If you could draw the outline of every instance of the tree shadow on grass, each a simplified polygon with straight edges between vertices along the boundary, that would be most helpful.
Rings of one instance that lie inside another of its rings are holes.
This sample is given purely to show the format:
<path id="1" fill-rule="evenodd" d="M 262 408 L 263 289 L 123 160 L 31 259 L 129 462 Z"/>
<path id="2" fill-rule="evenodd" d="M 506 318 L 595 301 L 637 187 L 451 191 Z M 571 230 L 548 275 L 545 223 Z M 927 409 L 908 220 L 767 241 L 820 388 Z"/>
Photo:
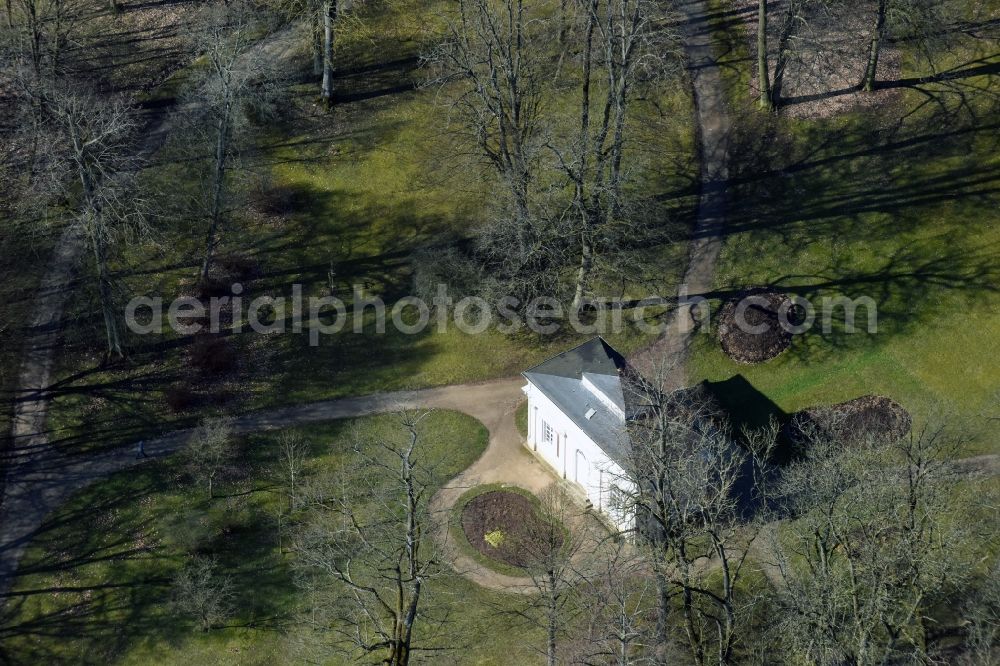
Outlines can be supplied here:
<path id="1" fill-rule="evenodd" d="M 244 499 L 196 499 L 197 489 L 177 488 L 177 469 L 162 463 L 118 474 L 81 491 L 69 502 L 55 511 L 35 534 L 18 573 L 18 586 L 5 601 L 0 629 L 3 645 L 0 663 L 35 663 L 42 657 L 62 663 L 110 663 L 142 641 L 179 643 L 194 632 L 190 618 L 177 616 L 169 604 L 171 583 L 186 555 L 177 543 L 173 520 L 185 511 L 209 521 L 211 537 L 198 550 L 217 558 L 224 573 L 232 577 L 235 587 L 237 612 L 226 625 L 266 630 L 284 627 L 290 611 L 289 600 L 294 584 L 283 559 L 275 556 L 272 535 L 258 505 Z M 266 465 L 270 449 L 265 447 L 255 454 L 255 463 Z"/>
<path id="2" fill-rule="evenodd" d="M 910 118 L 905 110 L 860 113 L 840 121 L 788 125 L 774 118 L 741 117 L 734 130 L 731 193 L 733 202 L 724 232 L 748 251 L 742 256 L 732 244 L 720 270 L 719 287 L 708 296 L 724 300 L 738 296 L 746 287 L 762 285 L 809 299 L 818 310 L 824 297 L 868 298 L 877 306 L 879 339 L 912 331 L 936 318 L 960 316 L 966 308 L 989 309 L 1000 299 L 1000 266 L 996 261 L 1000 239 L 990 230 L 1000 197 L 1000 179 L 992 156 L 997 140 L 995 122 L 984 122 L 954 106 L 947 115 L 934 110 Z M 871 336 L 847 332 L 844 311 L 834 309 L 830 332 L 816 326 L 796 337 L 789 353 L 803 361 L 815 362 L 842 351 L 870 344 Z M 859 328 L 865 329 L 867 311 L 861 310 Z"/>

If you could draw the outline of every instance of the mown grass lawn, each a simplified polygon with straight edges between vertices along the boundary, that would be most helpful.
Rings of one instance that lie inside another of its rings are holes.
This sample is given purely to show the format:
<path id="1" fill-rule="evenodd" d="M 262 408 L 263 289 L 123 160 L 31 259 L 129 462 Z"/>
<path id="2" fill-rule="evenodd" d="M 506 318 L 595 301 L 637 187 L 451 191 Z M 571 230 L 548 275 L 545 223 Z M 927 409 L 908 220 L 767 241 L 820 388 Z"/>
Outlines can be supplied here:
<path id="1" fill-rule="evenodd" d="M 278 552 L 277 508 L 288 503 L 276 481 L 278 433 L 249 436 L 242 440 L 237 465 L 220 486 L 216 498 L 209 499 L 203 487 L 192 487 L 175 458 L 155 462 L 117 475 L 82 492 L 51 516 L 26 553 L 2 630 L 3 657 L 10 663 L 149 664 L 298 664 L 292 647 L 302 626 L 294 617 L 304 604 L 291 572 L 293 554 Z M 506 599 L 450 574 L 429 585 L 428 608 L 455 611 L 450 630 L 458 650 L 446 653 L 448 663 L 481 664 L 531 663 L 530 634 L 506 622 L 495 622 L 493 614 L 504 607 Z M 191 551 L 215 557 L 235 584 L 238 611 L 223 627 L 203 634 L 190 619 L 177 614 L 169 603 L 171 581 Z M 397 416 L 385 415 L 305 427 L 298 430 L 310 445 L 308 476 L 350 479 L 354 432 L 366 437 L 401 437 Z M 434 412 L 421 423 L 423 460 L 440 461 L 442 478 L 453 476 L 473 462 L 486 447 L 485 427 L 470 417 L 452 412 Z M 352 660 L 332 653 L 329 664 L 349 664 Z M 287 548 L 290 532 L 286 525 L 283 540 Z"/>
<path id="2" fill-rule="evenodd" d="M 997 412 L 1000 384 L 1000 267 L 996 259 L 1000 251 L 1000 171 L 995 104 L 990 97 L 991 76 L 974 76 L 952 85 L 931 82 L 902 86 L 889 106 L 825 119 L 803 120 L 769 118 L 753 109 L 753 101 L 745 98 L 748 51 L 731 27 L 723 36 L 728 86 L 738 124 L 734 192 L 726 239 L 714 284 L 721 297 L 747 286 L 767 285 L 806 297 L 819 308 L 824 297 L 872 298 L 878 309 L 878 332 L 845 334 L 840 311 L 835 313 L 830 334 L 815 329 L 795 339 L 790 350 L 771 362 L 753 367 L 737 365 L 722 353 L 711 330 L 696 337 L 691 369 L 693 378 L 720 381 L 740 375 L 785 413 L 872 393 L 888 395 L 903 404 L 920 422 L 948 418 L 973 435 L 965 453 L 996 452 L 997 440 L 984 418 Z M 937 59 L 939 72 L 981 57 L 990 62 L 998 56 L 985 40 Z M 926 74 L 904 50 L 904 80 Z M 866 309 L 860 309 L 859 328 L 865 329 Z"/>

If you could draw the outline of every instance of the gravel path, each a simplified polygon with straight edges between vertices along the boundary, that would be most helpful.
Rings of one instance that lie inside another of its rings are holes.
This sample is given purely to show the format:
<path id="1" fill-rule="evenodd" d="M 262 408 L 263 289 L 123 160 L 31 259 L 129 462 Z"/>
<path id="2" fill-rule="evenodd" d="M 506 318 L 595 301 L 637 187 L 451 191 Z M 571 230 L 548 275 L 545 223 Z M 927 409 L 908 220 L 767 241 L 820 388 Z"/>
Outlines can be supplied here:
<path id="1" fill-rule="evenodd" d="M 696 124 L 701 162 L 701 189 L 697 218 L 689 249 L 689 263 L 682 280 L 690 298 L 711 291 L 718 257 L 721 249 L 727 202 L 729 118 L 717 60 L 713 52 L 709 13 L 704 0 L 680 0 L 676 6 L 681 15 L 683 33 L 696 110 Z M 682 305 L 670 313 L 665 333 L 652 345 L 635 356 L 631 361 L 650 377 L 664 375 L 665 383 L 671 388 L 679 388 L 687 385 L 684 367 L 692 335 L 696 327 L 689 305 Z"/>
<path id="2" fill-rule="evenodd" d="M 514 422 L 514 410 L 523 397 L 520 389 L 524 382 L 520 377 L 482 383 L 325 401 L 246 414 L 235 419 L 234 430 L 238 433 L 257 432 L 405 409 L 448 409 L 466 413 L 482 422 L 489 431 L 489 445 L 483 455 L 432 498 L 431 506 L 437 515 L 446 517 L 455 501 L 467 488 L 486 483 L 511 483 L 537 493 L 555 481 L 555 477 L 523 447 Z M 44 525 L 47 513 L 70 498 L 72 494 L 109 475 L 169 455 L 185 442 L 191 430 L 182 430 L 145 443 L 146 459 L 137 459 L 132 445 L 97 456 L 68 456 L 54 451 L 51 455 L 24 457 L 11 469 L 5 504 L 0 509 L 0 596 L 8 591 L 14 579 L 23 550 Z M 445 519 L 437 529 L 438 542 L 444 545 L 459 571 L 484 586 L 505 590 L 526 589 L 530 581 L 494 573 L 456 552 L 449 540 Z"/>

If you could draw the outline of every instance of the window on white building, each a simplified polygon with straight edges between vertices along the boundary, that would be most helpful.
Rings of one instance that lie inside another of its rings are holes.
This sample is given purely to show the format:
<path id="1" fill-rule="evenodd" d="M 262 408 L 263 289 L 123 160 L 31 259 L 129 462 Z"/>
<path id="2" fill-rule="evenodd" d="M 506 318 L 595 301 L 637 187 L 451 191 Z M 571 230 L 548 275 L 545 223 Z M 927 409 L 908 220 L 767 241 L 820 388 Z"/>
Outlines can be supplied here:
<path id="1" fill-rule="evenodd" d="M 609 490 L 608 507 L 609 511 L 616 515 L 621 514 L 625 511 L 628 501 L 628 494 L 616 485 L 612 485 Z"/>
<path id="2" fill-rule="evenodd" d="M 550 424 L 549 424 L 543 420 L 542 424 L 543 436 L 542 438 L 545 443 L 551 444 L 554 439 L 554 433 L 553 429 Z"/>

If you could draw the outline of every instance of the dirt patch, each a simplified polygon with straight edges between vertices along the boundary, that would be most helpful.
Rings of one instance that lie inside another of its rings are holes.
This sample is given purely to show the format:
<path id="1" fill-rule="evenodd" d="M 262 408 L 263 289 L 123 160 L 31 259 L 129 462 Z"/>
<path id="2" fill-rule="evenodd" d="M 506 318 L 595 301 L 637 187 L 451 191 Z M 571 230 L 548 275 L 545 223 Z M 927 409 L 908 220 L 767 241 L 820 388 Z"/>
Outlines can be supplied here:
<path id="1" fill-rule="evenodd" d="M 911 417 L 903 407 L 888 397 L 876 395 L 867 395 L 830 406 L 810 408 L 795 414 L 785 429 L 785 435 L 791 442 L 802 445 L 817 437 L 832 438 L 852 446 L 869 440 L 884 442 L 905 437 L 911 430 Z"/>
<path id="2" fill-rule="evenodd" d="M 473 498 L 464 507 L 461 514 L 461 525 L 464 533 L 472 547 L 485 556 L 511 566 L 522 568 L 528 567 L 545 549 L 562 547 L 561 536 L 554 545 L 551 538 L 551 528 L 539 514 L 534 503 L 526 496 L 508 491 L 491 491 Z"/>
<path id="3" fill-rule="evenodd" d="M 768 51 L 771 80 L 783 113 L 794 117 L 807 118 L 829 117 L 854 108 L 880 106 L 892 100 L 898 91 L 894 89 L 883 89 L 868 93 L 861 91 L 860 86 L 866 68 L 877 3 L 873 0 L 844 3 L 809 3 L 772 0 L 768 5 Z M 760 97 L 756 65 L 757 0 L 731 0 L 731 6 L 743 25 L 752 73 L 750 94 L 755 98 Z M 887 39 L 881 48 L 876 81 L 897 80 L 900 76 L 900 53 Z"/>
<path id="4" fill-rule="evenodd" d="M 725 354 L 738 363 L 753 364 L 764 362 L 777 356 L 790 346 L 792 335 L 780 322 L 779 313 L 784 306 L 790 323 L 796 323 L 794 308 L 787 297 L 779 293 L 760 289 L 747 291 L 739 298 L 727 302 L 719 312 L 718 339 Z"/>

